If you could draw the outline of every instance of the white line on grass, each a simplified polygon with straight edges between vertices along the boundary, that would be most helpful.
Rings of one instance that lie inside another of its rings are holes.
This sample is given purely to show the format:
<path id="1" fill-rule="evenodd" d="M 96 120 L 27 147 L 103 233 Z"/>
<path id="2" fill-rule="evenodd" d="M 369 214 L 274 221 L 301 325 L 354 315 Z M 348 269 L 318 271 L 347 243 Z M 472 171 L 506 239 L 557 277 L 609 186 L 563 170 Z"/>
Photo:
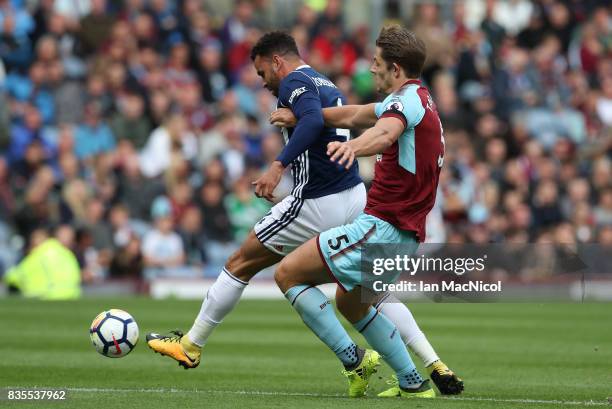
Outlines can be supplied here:
<path id="1" fill-rule="evenodd" d="M 302 392 L 287 392 L 247 390 L 201 390 L 197 389 L 191 390 L 171 388 L 98 388 L 72 387 L 59 387 L 55 386 L 47 388 L 54 389 L 61 389 L 73 392 L 108 393 L 186 393 L 240 395 L 261 396 L 311 397 L 336 398 L 343 398 L 347 395 L 339 394 L 325 394 Z M 553 400 L 531 399 L 506 399 L 478 397 L 461 396 L 463 397 L 439 397 L 438 399 L 465 401 L 476 401 L 500 403 L 537 404 L 591 406 L 608 406 L 609 403 L 601 401 L 573 401 Z M 45 386 L 9 386 L 4 389 L 22 389 L 45 388 Z"/>
<path id="2" fill-rule="evenodd" d="M 573 401 L 551 400 L 529 399 L 501 399 L 495 398 L 475 397 L 471 397 L 442 397 L 442 399 L 450 400 L 471 401 L 481 401 L 503 403 L 513 403 L 536 404 L 552 404 L 556 405 L 560 404 L 567 405 L 600 406 L 605 406 L 610 405 L 606 402 L 598 401 Z"/>

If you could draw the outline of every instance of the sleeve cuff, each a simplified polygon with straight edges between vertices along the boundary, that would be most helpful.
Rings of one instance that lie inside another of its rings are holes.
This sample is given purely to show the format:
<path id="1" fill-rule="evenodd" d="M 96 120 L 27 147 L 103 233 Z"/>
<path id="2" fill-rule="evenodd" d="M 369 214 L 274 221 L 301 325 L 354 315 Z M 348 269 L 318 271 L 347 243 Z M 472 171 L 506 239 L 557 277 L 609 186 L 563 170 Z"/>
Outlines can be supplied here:
<path id="1" fill-rule="evenodd" d="M 286 163 L 286 158 L 283 157 L 282 154 L 278 156 L 277 155 L 276 161 L 279 161 L 285 169 L 288 165 L 290 164 L 287 161 Z"/>
<path id="2" fill-rule="evenodd" d="M 385 111 L 379 118 L 379 119 L 383 118 L 387 118 L 390 117 L 399 119 L 403 124 L 404 128 L 407 128 L 407 121 L 405 117 L 401 112 L 392 110 L 388 110 L 390 111 Z"/>

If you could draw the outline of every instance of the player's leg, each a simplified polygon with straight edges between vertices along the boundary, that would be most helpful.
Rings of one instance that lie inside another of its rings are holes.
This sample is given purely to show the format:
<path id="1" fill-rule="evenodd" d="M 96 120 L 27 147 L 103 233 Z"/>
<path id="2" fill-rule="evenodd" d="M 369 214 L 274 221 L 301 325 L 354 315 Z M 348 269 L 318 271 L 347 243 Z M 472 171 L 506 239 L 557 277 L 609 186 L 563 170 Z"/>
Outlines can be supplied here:
<path id="1" fill-rule="evenodd" d="M 199 313 L 191 329 L 183 341 L 183 345 L 186 350 L 197 350 L 205 344 L 208 338 L 221 321 L 230 313 L 238 302 L 250 279 L 260 271 L 275 264 L 292 249 L 303 242 L 314 234 L 299 229 L 300 223 L 296 223 L 305 217 L 309 204 L 303 200 L 290 195 L 274 206 L 254 227 L 243 244 L 229 259 L 215 282 L 208 291 Z"/>
<path id="2" fill-rule="evenodd" d="M 336 301 L 339 310 L 364 337 L 373 348 L 380 352 L 384 359 L 392 368 L 395 372 L 398 380 L 397 394 L 409 397 L 434 397 L 435 395 L 428 382 L 422 378 L 411 359 L 395 325 L 384 315 L 371 306 L 375 296 L 358 286 L 347 292 L 337 292 Z"/>
<path id="3" fill-rule="evenodd" d="M 231 312 L 240 299 L 250 279 L 260 271 L 275 264 L 282 259 L 281 255 L 271 252 L 260 242 L 252 230 L 239 249 L 231 255 L 219 276 L 209 289 L 203 302 L 199 313 L 192 327 L 186 336 L 194 344 L 201 347 L 205 344 L 208 338 L 221 321 Z"/>
<path id="4" fill-rule="evenodd" d="M 147 343 L 154 351 L 170 357 L 178 361 L 180 365 L 186 368 L 195 368 L 200 362 L 201 349 L 214 330 L 231 311 L 238 302 L 249 280 L 261 270 L 278 262 L 283 257 L 283 253 L 278 253 L 271 250 L 275 244 L 287 244 L 281 240 L 287 239 L 281 233 L 285 232 L 293 220 L 299 215 L 303 200 L 288 196 L 272 208 L 270 212 L 259 221 L 240 248 L 234 253 L 230 257 L 214 283 L 209 289 L 192 327 L 185 337 L 179 330 L 167 335 L 162 335 L 154 333 L 146 335 Z"/>
<path id="5" fill-rule="evenodd" d="M 263 269 L 273 265 L 282 259 L 282 256 L 269 250 L 259 241 L 254 232 L 251 232 L 238 250 L 231 255 L 222 271 L 208 291 L 192 327 L 185 337 L 180 331 L 165 335 L 153 333 L 147 335 L 147 343 L 154 351 L 170 357 L 178 361 L 180 365 L 187 369 L 197 367 L 200 361 L 201 349 L 214 330 L 233 309 L 239 300 L 250 279 Z"/>
<path id="6" fill-rule="evenodd" d="M 365 394 L 370 376 L 376 372 L 379 358 L 376 352 L 359 348 L 350 337 L 339 321 L 328 298 L 318 289 L 316 285 L 332 282 L 332 278 L 325 272 L 326 268 L 319 254 L 317 246 L 317 238 L 313 238 L 286 257 L 279 265 L 275 273 L 275 278 L 279 287 L 292 306 L 298 313 L 306 324 L 336 355 L 345 367 L 344 374 L 349 378 L 349 397 L 359 397 Z"/>
<path id="7" fill-rule="evenodd" d="M 373 243 L 395 245 L 401 244 L 411 255 L 419 246 L 413 233 L 401 231 L 388 223 L 371 215 L 362 214 L 352 224 L 320 234 L 319 243 L 325 263 L 341 288 L 337 293 L 338 307 L 345 316 L 366 338 L 371 345 L 381 353 L 398 374 L 398 378 L 405 390 L 396 385 L 395 390 L 399 395 L 427 397 L 435 396 L 433 390 L 428 386 L 428 382 L 423 382 L 414 367 L 406 348 L 393 323 L 382 314 L 372 307 L 376 297 L 374 293 L 363 293 L 362 252 L 366 245 Z M 397 279 L 397 274 L 387 274 L 379 277 L 383 283 L 391 283 Z"/>
<path id="8" fill-rule="evenodd" d="M 416 322 L 409 308 L 390 293 L 386 293 L 379 297 L 373 305 L 377 310 L 385 314 L 385 316 L 395 324 L 404 342 L 423 362 L 424 366 L 429 366 L 439 359 L 435 351 Z"/>
<path id="9" fill-rule="evenodd" d="M 405 304 L 389 293 L 385 293 L 382 297 L 379 297 L 374 306 L 377 310 L 385 315 L 389 320 L 395 324 L 406 346 L 420 358 L 430 374 L 432 380 L 442 394 L 449 395 L 460 394 L 464 389 L 463 381 L 445 364 L 441 361 L 439 357 L 423 332 L 421 331 L 410 310 Z"/>

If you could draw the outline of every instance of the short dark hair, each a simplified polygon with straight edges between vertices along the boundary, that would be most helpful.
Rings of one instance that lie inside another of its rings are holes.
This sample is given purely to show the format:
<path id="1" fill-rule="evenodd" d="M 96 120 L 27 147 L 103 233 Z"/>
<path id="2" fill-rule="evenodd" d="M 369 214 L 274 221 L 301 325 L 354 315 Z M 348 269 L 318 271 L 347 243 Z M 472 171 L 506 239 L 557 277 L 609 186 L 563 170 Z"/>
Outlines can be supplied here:
<path id="1" fill-rule="evenodd" d="M 412 31 L 398 25 L 390 25 L 392 26 L 383 27 L 376 41 L 376 46 L 380 47 L 382 57 L 388 64 L 397 63 L 404 71 L 406 75 L 411 78 L 417 78 L 421 76 L 426 56 L 426 48 L 424 42 L 417 37 Z"/>
<path id="2" fill-rule="evenodd" d="M 293 54 L 299 57 L 299 52 L 294 38 L 286 32 L 280 31 L 274 31 L 264 34 L 253 47 L 250 56 L 253 62 L 257 56 L 268 57 L 274 54 L 284 55 L 289 54 Z"/>

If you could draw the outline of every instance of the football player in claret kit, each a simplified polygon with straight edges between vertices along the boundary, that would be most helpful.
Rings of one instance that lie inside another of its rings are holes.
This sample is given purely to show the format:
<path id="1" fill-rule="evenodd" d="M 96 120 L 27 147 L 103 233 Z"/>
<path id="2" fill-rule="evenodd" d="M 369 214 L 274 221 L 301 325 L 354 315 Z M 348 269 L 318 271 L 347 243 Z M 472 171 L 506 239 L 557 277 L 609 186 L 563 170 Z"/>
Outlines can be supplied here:
<path id="1" fill-rule="evenodd" d="M 325 342 L 327 338 L 335 341 L 325 343 L 332 348 L 351 345 L 352 341 L 337 324 L 332 310 L 318 307 L 325 301 L 313 286 L 336 281 L 339 287 L 336 297 L 338 309 L 382 356 L 396 373 L 397 381 L 392 388 L 378 395 L 382 397 L 435 397 L 428 380 L 423 379 L 416 369 L 393 322 L 386 315 L 385 306 L 378 310 L 371 305 L 375 295 L 361 287 L 361 257 L 363 246 L 367 243 L 402 245 L 413 253 L 425 238 L 425 223 L 427 215 L 434 205 L 440 170 L 443 163 L 444 149 L 443 131 L 436 108 L 428 91 L 419 80 L 425 58 L 425 45 L 413 33 L 399 26 L 392 26 L 382 29 L 376 43 L 376 52 L 371 69 L 379 92 L 389 93 L 382 103 L 359 106 L 327 108 L 323 110 L 326 125 L 350 128 L 370 126 L 360 137 L 346 142 L 336 141 L 328 143 L 328 154 L 331 160 L 350 169 L 356 156 L 370 156 L 382 153 L 377 159 L 374 177 L 365 209 L 352 223 L 330 229 L 309 241 L 283 259 L 275 272 L 276 281 L 288 300 L 307 324 Z M 399 273 L 392 272 L 378 276 L 385 283 L 394 283 Z M 454 375 L 448 378 L 457 391 L 463 390 L 463 383 Z M 445 373 L 451 373 L 445 365 L 437 361 Z M 435 382 L 439 371 L 434 370 L 431 377 Z M 277 117 L 271 116 L 272 123 L 280 123 Z M 337 334 L 335 338 L 328 334 Z"/>
<path id="2" fill-rule="evenodd" d="M 271 32 L 263 35 L 251 52 L 253 63 L 266 88 L 278 97 L 278 107 L 286 107 L 292 110 L 297 120 L 294 127 L 282 129 L 286 145 L 264 175 L 254 183 L 256 194 L 269 200 L 274 200 L 273 192 L 286 166 L 291 164 L 294 186 L 291 194 L 278 203 L 255 226 L 239 250 L 231 256 L 216 281 L 209 289 L 200 311 L 190 331 L 184 335 L 178 331 L 165 335 L 154 333 L 147 335 L 147 344 L 155 351 L 174 359 L 187 369 L 199 366 L 202 348 L 212 332 L 237 303 L 250 279 L 263 269 L 273 265 L 299 246 L 322 231 L 351 222 L 363 211 L 366 198 L 365 188 L 359 176 L 357 164 L 346 167 L 333 163 L 327 155 L 328 143 L 349 141 L 350 133 L 346 128 L 325 126 L 321 108 L 342 106 L 345 101 L 341 93 L 331 81 L 301 61 L 294 38 L 283 32 Z M 353 396 L 362 396 L 368 380 L 378 364 L 378 354 L 373 351 L 364 351 L 352 344 L 333 349 L 344 365 Z M 409 310 L 403 304 L 398 304 L 398 320 L 412 324 L 402 335 L 419 341 L 414 343 L 431 362 L 438 359 L 433 349 L 416 324 Z M 440 373 L 443 385 L 453 381 L 453 373 Z"/>

